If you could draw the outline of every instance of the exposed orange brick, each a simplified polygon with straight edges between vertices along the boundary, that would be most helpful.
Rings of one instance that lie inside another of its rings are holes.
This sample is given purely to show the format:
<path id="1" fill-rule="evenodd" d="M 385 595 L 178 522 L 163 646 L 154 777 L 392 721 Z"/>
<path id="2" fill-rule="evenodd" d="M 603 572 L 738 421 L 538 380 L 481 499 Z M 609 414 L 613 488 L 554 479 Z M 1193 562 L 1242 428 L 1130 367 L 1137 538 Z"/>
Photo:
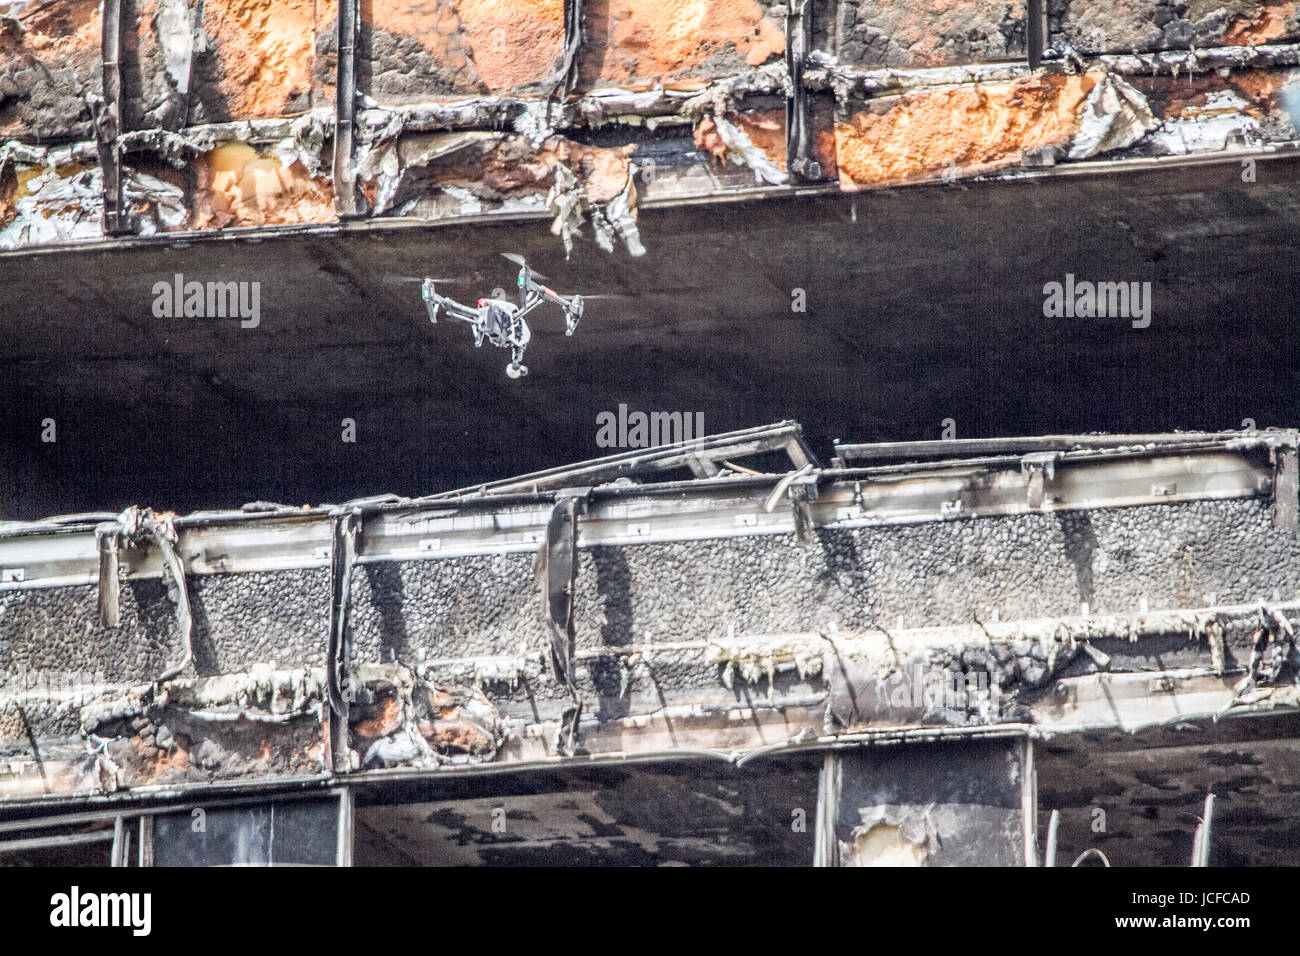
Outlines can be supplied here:
<path id="1" fill-rule="evenodd" d="M 550 77 L 564 46 L 563 0 L 375 0 L 362 6 L 363 22 L 375 30 L 416 41 L 429 56 L 429 87 L 434 87 L 434 73 L 446 71 L 436 79 L 445 95 L 449 83 L 453 92 L 504 92 L 540 83 Z M 317 30 L 330 30 L 338 8 L 332 0 L 324 0 L 317 18 Z M 375 73 L 383 73 L 384 63 L 371 64 Z M 375 93 L 383 100 L 383 89 Z"/>
<path id="2" fill-rule="evenodd" d="M 697 87 L 717 72 L 733 72 L 737 66 L 756 66 L 785 53 L 784 31 L 778 22 L 766 16 L 756 0 L 592 0 L 586 8 L 591 47 L 584 52 L 581 71 L 585 82 L 645 90 L 661 82 L 668 87 Z M 730 54 L 735 61 L 718 70 L 710 70 L 709 61 Z"/>
<path id="3" fill-rule="evenodd" d="M 463 34 L 468 42 L 476 70 L 490 89 L 508 89 L 536 82 L 548 77 L 564 45 L 563 0 L 459 0 L 457 6 Z"/>
<path id="4" fill-rule="evenodd" d="M 1239 16 L 1235 17 L 1219 41 L 1225 45 L 1247 45 L 1273 42 L 1288 36 L 1287 22 L 1296 16 L 1297 4 L 1292 0 L 1285 0 L 1285 2 L 1263 6 L 1253 17 Z"/>
<path id="5" fill-rule="evenodd" d="M 38 4 L 10 15 L 22 28 L 0 30 L 0 55 L 20 53 L 66 55 L 76 51 L 91 51 L 98 56 L 100 41 L 100 29 L 99 0 L 63 0 L 65 2 Z"/>
<path id="6" fill-rule="evenodd" d="M 1014 164 L 1024 149 L 1066 144 L 1078 129 L 1078 109 L 1099 78 L 1098 74 L 1031 76 L 1005 83 L 967 86 L 910 94 L 885 100 L 836 125 L 836 159 L 842 184 L 847 188 L 912 181 L 932 177 L 951 165 L 970 172 Z"/>
<path id="7" fill-rule="evenodd" d="M 315 4 L 310 0 L 207 0 L 204 7 L 204 29 L 223 72 L 220 88 L 234 118 L 252 118 L 284 115 L 293 100 L 310 93 L 315 40 Z"/>

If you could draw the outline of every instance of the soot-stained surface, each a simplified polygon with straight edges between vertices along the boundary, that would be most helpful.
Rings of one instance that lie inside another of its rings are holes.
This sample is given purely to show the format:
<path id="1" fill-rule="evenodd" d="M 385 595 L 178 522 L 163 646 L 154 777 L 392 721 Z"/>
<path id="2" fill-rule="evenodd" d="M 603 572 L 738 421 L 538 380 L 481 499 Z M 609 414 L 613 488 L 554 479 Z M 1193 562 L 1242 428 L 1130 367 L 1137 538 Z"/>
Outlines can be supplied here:
<path id="1" fill-rule="evenodd" d="M 1202 814 L 1207 793 L 1215 793 L 1210 861 L 1213 866 L 1300 865 L 1300 752 L 1295 745 L 1300 723 L 1294 715 L 1210 723 L 1183 725 L 1134 738 L 1062 738 L 1038 744 L 1035 758 L 1038 775 L 1040 847 L 1052 809 L 1061 810 L 1057 866 L 1068 866 L 1090 846 L 1101 850 L 1113 866 L 1186 866 L 1190 862 L 1195 828 Z"/>
<path id="2" fill-rule="evenodd" d="M 495 776 L 489 781 L 451 779 L 434 784 L 364 788 L 358 795 L 356 865 L 811 865 L 813 855 L 819 756 L 765 760 L 741 771 L 721 763 L 694 761 L 626 768 Z"/>
<path id="3" fill-rule="evenodd" d="M 596 457 L 597 414 L 619 408 L 703 413 L 709 433 L 795 417 L 823 455 L 833 438 L 860 441 L 938 438 L 950 418 L 959 437 L 1092 431 L 1144 431 L 1294 424 L 1300 418 L 1295 311 L 1300 279 L 1289 265 L 1300 234 L 1296 160 L 1260 161 L 1256 183 L 1242 183 L 1239 163 L 994 185 L 940 185 L 846 195 L 641 209 L 644 258 L 606 255 L 582 239 L 569 262 L 542 220 L 145 247 L 0 257 L 0 411 L 9 425 L 0 436 L 0 467 L 15 477 L 0 493 L 0 516 L 28 517 L 139 504 L 185 511 L 262 500 L 329 502 L 380 492 L 420 494 Z M 525 380 L 507 380 L 502 350 L 473 347 L 470 330 L 446 322 L 431 327 L 410 275 L 448 278 L 447 293 L 469 299 L 509 285 L 515 275 L 500 251 L 524 253 L 558 290 L 615 296 L 592 301 L 575 336 L 564 337 L 559 314 L 537 313 Z M 1068 274 L 1092 281 L 1152 281 L 1152 325 L 1137 330 L 1125 319 L 1046 319 L 1042 286 Z M 153 284 L 180 273 L 188 280 L 260 281 L 260 324 L 245 330 L 237 319 L 158 319 L 152 314 Z M 796 288 L 807 293 L 807 313 L 791 311 Z M 57 441 L 42 441 L 46 418 L 55 420 Z M 355 442 L 343 442 L 345 418 L 355 421 Z"/>

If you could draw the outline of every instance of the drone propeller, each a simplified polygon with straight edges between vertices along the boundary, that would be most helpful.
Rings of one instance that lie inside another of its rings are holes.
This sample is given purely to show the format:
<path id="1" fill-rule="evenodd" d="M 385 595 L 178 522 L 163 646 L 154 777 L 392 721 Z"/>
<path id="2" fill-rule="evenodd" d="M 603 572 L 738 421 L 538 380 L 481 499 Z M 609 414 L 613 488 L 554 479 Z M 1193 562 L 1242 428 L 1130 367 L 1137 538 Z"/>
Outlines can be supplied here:
<path id="1" fill-rule="evenodd" d="M 515 253 L 500 253 L 504 258 L 522 267 L 526 267 L 527 263 L 523 256 Z M 547 282 L 547 277 L 531 267 L 528 267 L 534 278 Z"/>
<path id="2" fill-rule="evenodd" d="M 422 283 L 425 279 L 431 277 L 399 275 L 384 276 L 382 281 L 387 284 L 404 283 Z M 461 280 L 445 278 L 431 278 L 436 283 L 461 284 Z"/>

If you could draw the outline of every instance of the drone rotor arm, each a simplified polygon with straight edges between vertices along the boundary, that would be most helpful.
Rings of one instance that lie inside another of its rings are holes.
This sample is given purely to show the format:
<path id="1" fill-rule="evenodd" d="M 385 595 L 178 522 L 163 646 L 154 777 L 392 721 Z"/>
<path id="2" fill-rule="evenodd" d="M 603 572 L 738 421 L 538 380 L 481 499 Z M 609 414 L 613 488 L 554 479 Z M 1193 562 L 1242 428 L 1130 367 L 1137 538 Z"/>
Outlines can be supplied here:
<path id="1" fill-rule="evenodd" d="M 479 310 L 462 304 L 451 299 L 443 298 L 440 304 L 446 311 L 449 318 L 455 320 L 472 324 L 478 324 L 481 320 Z"/>

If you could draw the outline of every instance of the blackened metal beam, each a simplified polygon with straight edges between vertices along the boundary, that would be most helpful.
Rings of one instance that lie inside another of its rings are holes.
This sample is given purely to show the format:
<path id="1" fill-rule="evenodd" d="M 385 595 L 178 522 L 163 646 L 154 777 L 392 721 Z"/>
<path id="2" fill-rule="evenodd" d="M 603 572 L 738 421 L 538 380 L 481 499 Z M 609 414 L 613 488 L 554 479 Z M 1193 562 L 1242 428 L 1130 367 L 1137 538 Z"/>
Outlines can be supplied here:
<path id="1" fill-rule="evenodd" d="M 574 486 L 594 485 L 634 476 L 647 476 L 680 468 L 707 469 L 707 464 L 739 459 L 770 451 L 783 450 L 797 468 L 810 463 L 816 466 L 815 456 L 802 437 L 802 428 L 797 422 L 786 421 L 779 423 L 649 448 L 624 452 L 602 458 L 430 496 L 430 500 L 458 498 L 467 496 L 531 493 Z"/>
<path id="2" fill-rule="evenodd" d="M 556 100 L 569 94 L 575 86 L 577 79 L 578 54 L 583 41 L 584 21 L 583 0 L 564 0 L 564 16 L 565 44 L 563 58 L 547 101 L 547 113 L 549 121 L 551 109 Z"/>
<path id="3" fill-rule="evenodd" d="M 362 211 L 357 192 L 354 150 L 356 87 L 356 50 L 359 27 L 359 0 L 339 0 L 337 27 L 336 112 L 333 158 L 333 174 L 336 212 L 341 217 L 355 216 Z"/>
<path id="4" fill-rule="evenodd" d="M 350 771 L 348 727 L 349 704 L 353 695 L 348 680 L 348 669 L 351 653 L 348 629 L 351 572 L 357 556 L 357 542 L 361 521 L 358 512 L 331 515 L 330 584 L 331 596 L 326 667 L 330 715 L 327 726 L 328 743 L 334 772 Z"/>
<path id="5" fill-rule="evenodd" d="M 1046 43 L 1046 23 L 1043 0 L 1027 0 L 1026 21 L 1026 33 L 1027 55 L 1029 66 L 1033 69 L 1037 69 L 1041 63 Z"/>
<path id="6" fill-rule="evenodd" d="M 786 140 L 787 170 L 795 180 L 816 181 L 821 179 L 821 165 L 812 157 L 811 138 L 811 102 L 803 77 L 810 40 L 811 14 L 809 10 L 810 0 L 791 0 L 786 16 L 786 62 L 789 79 L 786 106 Z"/>
<path id="7" fill-rule="evenodd" d="M 121 0 L 104 0 L 102 7 L 101 42 L 102 82 L 103 101 L 97 105 L 95 119 L 97 143 L 102 174 L 103 206 L 103 227 L 106 235 L 118 235 L 131 231 L 129 217 L 125 214 L 121 162 L 120 136 L 121 132 Z"/>
<path id="8" fill-rule="evenodd" d="M 1264 432 L 1201 432 L 1113 435 L 1056 435 L 982 439 L 961 439 L 863 444 L 834 443 L 835 455 L 846 462 L 881 461 L 918 461 L 927 459 L 955 457 L 1110 449 L 1183 448 L 1190 450 L 1201 446 L 1220 445 L 1237 440 L 1246 442 L 1277 443 L 1280 447 L 1294 446 L 1298 434 L 1290 429 Z"/>

